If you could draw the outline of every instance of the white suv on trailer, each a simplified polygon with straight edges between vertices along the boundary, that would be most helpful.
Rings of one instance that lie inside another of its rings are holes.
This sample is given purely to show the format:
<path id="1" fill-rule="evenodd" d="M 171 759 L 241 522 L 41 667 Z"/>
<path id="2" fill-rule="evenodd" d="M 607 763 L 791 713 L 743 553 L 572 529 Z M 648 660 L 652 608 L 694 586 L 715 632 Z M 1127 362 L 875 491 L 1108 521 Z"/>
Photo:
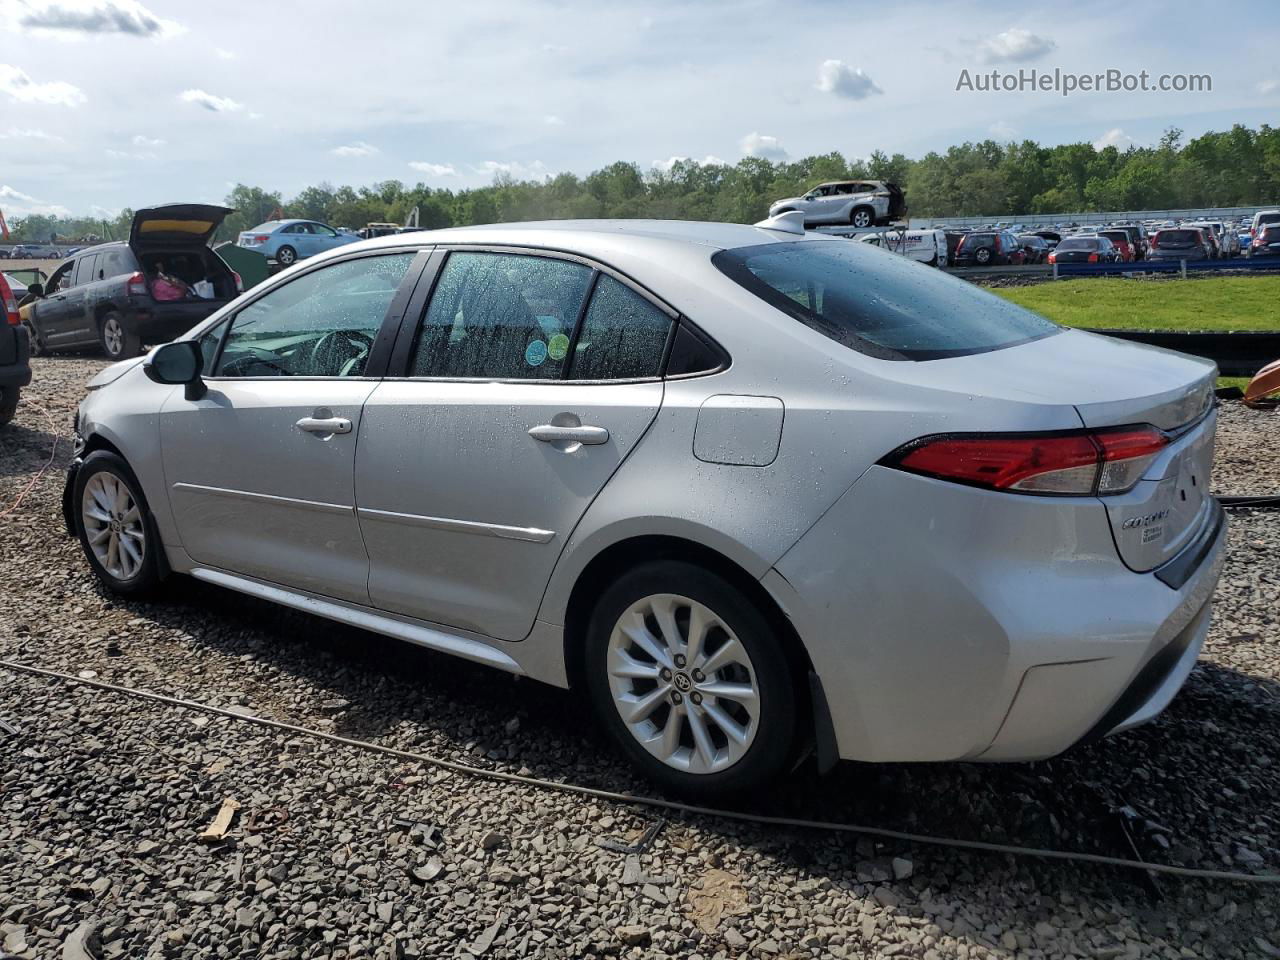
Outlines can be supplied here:
<path id="1" fill-rule="evenodd" d="M 806 226 L 820 224 L 847 224 L 861 228 L 887 224 L 905 218 L 907 212 L 904 192 L 896 185 L 883 180 L 848 180 L 820 184 L 802 196 L 778 200 L 769 207 L 770 218 L 791 211 L 804 212 Z"/>

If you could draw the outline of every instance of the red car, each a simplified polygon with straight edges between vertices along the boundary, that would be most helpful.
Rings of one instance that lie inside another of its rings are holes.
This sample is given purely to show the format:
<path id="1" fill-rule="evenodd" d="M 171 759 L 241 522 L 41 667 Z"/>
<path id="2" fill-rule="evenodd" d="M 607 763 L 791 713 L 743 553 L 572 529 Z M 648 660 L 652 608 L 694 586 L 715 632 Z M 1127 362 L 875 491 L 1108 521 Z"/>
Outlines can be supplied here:
<path id="1" fill-rule="evenodd" d="M 1099 231 L 1099 235 L 1104 236 L 1109 239 L 1120 254 L 1120 261 L 1125 262 L 1133 262 L 1135 258 L 1135 251 L 1131 242 L 1131 237 L 1127 231 L 1119 229 Z"/>

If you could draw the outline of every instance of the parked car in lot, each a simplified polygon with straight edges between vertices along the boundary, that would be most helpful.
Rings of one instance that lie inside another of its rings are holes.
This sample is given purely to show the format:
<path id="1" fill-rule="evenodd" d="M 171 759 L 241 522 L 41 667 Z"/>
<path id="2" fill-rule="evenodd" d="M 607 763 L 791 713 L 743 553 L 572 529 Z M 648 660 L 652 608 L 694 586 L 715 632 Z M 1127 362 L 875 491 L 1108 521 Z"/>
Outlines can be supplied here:
<path id="1" fill-rule="evenodd" d="M 1253 239 L 1248 252 L 1248 257 L 1269 256 L 1275 256 L 1280 255 L 1280 221 L 1263 226 L 1258 235 Z"/>
<path id="2" fill-rule="evenodd" d="M 1098 236 L 1104 237 L 1111 242 L 1117 253 L 1120 261 L 1125 262 L 1133 262 L 1135 258 L 1135 253 L 1130 235 L 1127 231 L 1117 228 L 1098 231 Z"/>
<path id="3" fill-rule="evenodd" d="M 238 245 L 255 251 L 287 267 L 297 261 L 340 246 L 358 242 L 361 238 L 354 233 L 345 233 L 319 222 L 293 219 L 269 221 L 239 234 Z"/>
<path id="4" fill-rule="evenodd" d="M 1022 245 L 1016 236 L 1008 231 L 982 231 L 967 234 L 957 248 L 955 256 L 952 261 L 952 266 L 978 266 L 1021 265 L 1025 260 L 1025 255 Z"/>
<path id="5" fill-rule="evenodd" d="M 1151 237 L 1149 260 L 1172 260 L 1203 260 L 1211 258 L 1211 250 L 1203 232 L 1197 229 L 1188 227 L 1159 228 Z"/>
<path id="6" fill-rule="evenodd" d="M 99 372 L 81 406 L 63 507 L 92 571 L 111 592 L 140 594 L 175 572 L 577 691 L 641 771 L 670 788 L 705 795 L 748 790 L 784 773 L 812 743 L 823 767 L 840 757 L 870 761 L 1012 760 L 1047 756 L 1153 719 L 1172 699 L 1198 657 L 1224 552 L 1223 513 L 1208 491 L 1215 423 L 1213 363 L 1062 327 L 964 281 L 864 245 L 784 227 L 642 221 L 560 222 L 489 226 L 395 235 L 332 252 L 264 282 L 173 343 Z"/>
<path id="7" fill-rule="evenodd" d="M 32 284 L 28 289 L 39 299 L 24 309 L 25 322 L 30 326 L 33 352 L 98 345 L 109 358 L 117 360 L 138 355 L 143 345 L 173 339 L 220 308 L 239 293 L 240 279 L 208 246 L 208 241 L 230 209 L 202 204 L 175 204 L 139 210 L 133 218 L 129 240 L 90 247 L 63 262 L 50 276 L 46 285 Z"/>
<path id="8" fill-rule="evenodd" d="M 28 259 L 47 259 L 48 255 L 45 252 L 43 247 L 37 244 L 32 244 L 20 243 L 9 249 L 8 258 L 13 260 Z"/>
<path id="9" fill-rule="evenodd" d="M 1149 249 L 1149 238 L 1145 226 L 1130 224 L 1123 224 L 1108 228 L 1108 230 L 1122 230 L 1127 236 L 1128 243 L 1132 254 L 1132 260 L 1137 261 L 1145 259 Z"/>
<path id="10" fill-rule="evenodd" d="M 948 246 L 946 234 L 940 230 L 888 230 L 883 232 L 862 234 L 857 240 L 935 267 L 945 267 L 948 263 Z"/>
<path id="11" fill-rule="evenodd" d="M 0 274 L 0 427 L 10 423 L 14 418 L 20 398 L 21 390 L 31 382 L 32 373 L 29 361 L 28 335 L 20 321 L 17 300 L 5 274 Z"/>
<path id="12" fill-rule="evenodd" d="M 1025 257 L 1025 263 L 1032 264 L 1038 264 L 1046 262 L 1051 249 L 1047 240 L 1036 234 L 1021 234 L 1017 238 L 1022 247 Z"/>
<path id="13" fill-rule="evenodd" d="M 769 217 L 791 211 L 804 212 L 806 224 L 848 224 L 859 228 L 887 224 L 907 217 L 906 201 L 902 190 L 895 184 L 880 180 L 840 181 L 820 184 L 801 197 L 795 197 L 777 201 L 770 206 Z"/>
<path id="14" fill-rule="evenodd" d="M 1086 234 L 1066 236 L 1049 255 L 1048 262 L 1058 264 L 1089 263 L 1111 263 L 1120 261 L 1121 254 L 1106 236 Z"/>
<path id="15" fill-rule="evenodd" d="M 1265 226 L 1274 223 L 1280 223 L 1280 209 L 1258 210 L 1254 215 L 1251 222 L 1250 231 L 1251 236 L 1256 240 L 1259 233 Z"/>

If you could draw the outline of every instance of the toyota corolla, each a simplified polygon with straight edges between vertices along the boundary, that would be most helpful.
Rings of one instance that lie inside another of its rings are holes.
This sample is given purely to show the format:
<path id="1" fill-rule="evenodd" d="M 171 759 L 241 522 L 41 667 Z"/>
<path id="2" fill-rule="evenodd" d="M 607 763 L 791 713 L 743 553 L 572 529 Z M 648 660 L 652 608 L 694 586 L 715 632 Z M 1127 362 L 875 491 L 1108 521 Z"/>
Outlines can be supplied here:
<path id="1" fill-rule="evenodd" d="M 94 574 L 116 594 L 139 594 L 177 573 L 580 692 L 623 751 L 652 779 L 685 793 L 724 794 L 777 778 L 808 750 L 823 768 L 841 758 L 869 761 L 1021 760 L 1047 757 L 1152 719 L 1168 704 L 1195 664 L 1223 557 L 1224 516 L 1209 491 L 1215 424 L 1212 363 L 1065 328 L 953 277 L 860 243 L 806 233 L 785 217 L 758 226 L 636 221 L 499 225 L 390 236 L 345 247 L 296 265 L 227 305 L 180 340 L 100 372 L 81 406 L 64 510 Z"/>

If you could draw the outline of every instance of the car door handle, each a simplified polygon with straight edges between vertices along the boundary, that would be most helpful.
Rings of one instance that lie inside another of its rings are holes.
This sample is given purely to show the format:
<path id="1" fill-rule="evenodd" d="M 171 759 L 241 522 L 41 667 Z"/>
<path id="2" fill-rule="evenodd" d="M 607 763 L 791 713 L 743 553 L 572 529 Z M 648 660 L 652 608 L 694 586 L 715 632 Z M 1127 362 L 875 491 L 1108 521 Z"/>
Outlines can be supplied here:
<path id="1" fill-rule="evenodd" d="M 609 439 L 609 433 L 607 429 L 602 427 L 585 425 L 581 426 L 561 426 L 549 424 L 531 427 L 527 433 L 535 439 L 544 442 L 566 441 L 589 445 L 597 445 L 606 443 Z"/>
<path id="2" fill-rule="evenodd" d="M 346 434 L 351 432 L 352 424 L 349 419 L 340 417 L 322 418 L 304 417 L 296 422 L 296 427 L 302 431 L 319 434 Z"/>

